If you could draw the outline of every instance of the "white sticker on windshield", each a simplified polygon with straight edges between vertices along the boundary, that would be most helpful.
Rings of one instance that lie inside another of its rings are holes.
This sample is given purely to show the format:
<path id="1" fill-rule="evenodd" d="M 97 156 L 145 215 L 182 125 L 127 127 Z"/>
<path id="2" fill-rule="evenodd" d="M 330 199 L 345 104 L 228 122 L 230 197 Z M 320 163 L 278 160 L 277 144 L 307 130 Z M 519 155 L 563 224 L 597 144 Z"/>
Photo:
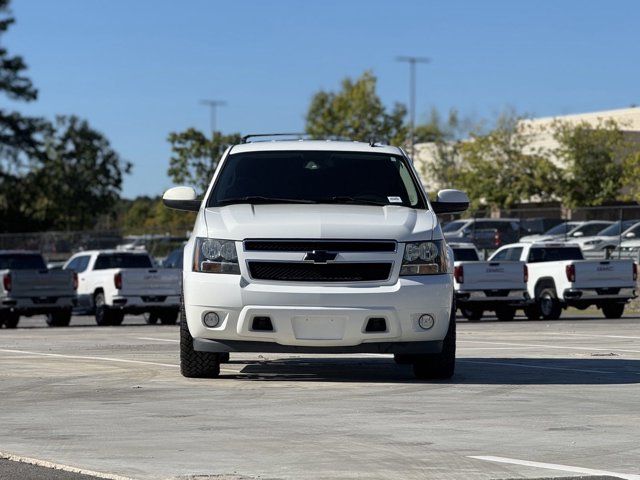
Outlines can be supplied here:
<path id="1" fill-rule="evenodd" d="M 402 203 L 402 201 L 401 197 L 397 196 L 388 196 L 388 201 L 391 203 Z"/>

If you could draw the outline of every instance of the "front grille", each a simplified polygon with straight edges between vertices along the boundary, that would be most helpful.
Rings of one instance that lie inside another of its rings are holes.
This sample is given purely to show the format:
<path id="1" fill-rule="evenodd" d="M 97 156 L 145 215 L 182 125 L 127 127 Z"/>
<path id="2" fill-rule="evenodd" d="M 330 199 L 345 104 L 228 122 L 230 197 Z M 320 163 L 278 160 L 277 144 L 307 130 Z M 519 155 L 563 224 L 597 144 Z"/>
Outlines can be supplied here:
<path id="1" fill-rule="evenodd" d="M 332 263 L 322 264 L 306 263 L 250 261 L 248 264 L 251 277 L 255 279 L 265 280 L 309 282 L 344 282 L 379 281 L 389 279 L 392 263 Z"/>
<path id="2" fill-rule="evenodd" d="M 323 250 L 335 252 L 395 252 L 396 248 L 396 242 L 392 241 L 353 241 L 331 240 L 244 240 L 244 251 L 266 251 L 289 252 L 307 252 L 315 250 Z"/>

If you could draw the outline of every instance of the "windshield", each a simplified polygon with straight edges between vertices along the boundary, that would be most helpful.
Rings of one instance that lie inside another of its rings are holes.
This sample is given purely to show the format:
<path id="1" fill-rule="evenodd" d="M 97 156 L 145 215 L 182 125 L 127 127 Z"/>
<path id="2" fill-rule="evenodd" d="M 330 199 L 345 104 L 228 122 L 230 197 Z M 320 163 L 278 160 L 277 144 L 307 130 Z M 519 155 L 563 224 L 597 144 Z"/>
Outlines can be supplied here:
<path id="1" fill-rule="evenodd" d="M 618 221 L 604 229 L 599 232 L 598 235 L 605 236 L 615 236 L 619 235 L 623 232 L 630 228 L 638 222 L 638 220 L 630 220 L 626 221 L 621 221 L 623 222 Z"/>
<path id="2" fill-rule="evenodd" d="M 555 235 L 567 233 L 569 230 L 577 226 L 579 224 L 575 222 L 565 222 L 554 227 L 545 232 L 544 235 Z"/>
<path id="3" fill-rule="evenodd" d="M 324 203 L 378 205 L 395 205 L 416 208 L 426 208 L 416 180 L 402 157 L 388 154 L 349 152 L 311 151 L 279 151 L 273 152 L 251 152 L 230 155 L 226 160 L 207 203 L 208 208 L 238 203 Z"/>
<path id="4" fill-rule="evenodd" d="M 445 225 L 442 229 L 443 232 L 451 232 L 456 231 L 464 227 L 468 222 L 469 221 L 458 220 L 457 221 L 453 221 Z"/>
<path id="5" fill-rule="evenodd" d="M 95 263 L 94 270 L 117 268 L 152 268 L 153 266 L 150 257 L 147 255 L 124 253 L 119 253 L 117 254 L 102 254 L 98 256 Z"/>
<path id="6" fill-rule="evenodd" d="M 479 259 L 478 255 L 475 249 L 469 248 L 453 248 L 454 260 L 457 261 L 478 261 Z"/>
<path id="7" fill-rule="evenodd" d="M 0 254 L 0 270 L 46 270 L 46 265 L 41 255 L 37 254 Z"/>

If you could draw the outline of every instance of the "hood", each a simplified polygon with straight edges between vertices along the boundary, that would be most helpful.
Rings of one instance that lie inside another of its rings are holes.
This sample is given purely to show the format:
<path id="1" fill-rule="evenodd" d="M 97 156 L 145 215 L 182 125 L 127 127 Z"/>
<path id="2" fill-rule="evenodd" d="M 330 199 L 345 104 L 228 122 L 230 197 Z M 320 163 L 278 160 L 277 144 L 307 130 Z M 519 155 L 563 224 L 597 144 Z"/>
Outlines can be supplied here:
<path id="1" fill-rule="evenodd" d="M 434 238 L 434 230 L 438 230 L 435 238 L 442 238 L 435 215 L 431 211 L 417 210 L 405 207 L 389 205 L 385 207 L 353 205 L 309 205 L 275 204 L 263 205 L 237 204 L 221 207 L 207 208 L 204 213 L 208 236 L 212 238 L 220 238 L 232 240 L 243 240 L 249 238 L 290 238 L 339 239 L 343 238 L 364 239 L 390 239 L 399 241 L 420 240 L 429 240 Z"/>

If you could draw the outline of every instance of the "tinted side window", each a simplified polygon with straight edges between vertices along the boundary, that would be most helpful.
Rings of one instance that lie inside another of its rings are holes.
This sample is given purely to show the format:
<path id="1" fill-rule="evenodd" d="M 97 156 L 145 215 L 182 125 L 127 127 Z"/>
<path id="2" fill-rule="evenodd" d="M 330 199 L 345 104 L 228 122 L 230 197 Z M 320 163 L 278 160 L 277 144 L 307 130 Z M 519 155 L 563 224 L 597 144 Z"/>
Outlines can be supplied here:
<path id="1" fill-rule="evenodd" d="M 136 254 L 119 253 L 117 254 L 102 254 L 97 257 L 94 267 L 94 270 L 117 268 L 153 268 L 150 258 L 146 255 Z"/>
<path id="2" fill-rule="evenodd" d="M 512 261 L 519 261 L 521 257 L 523 248 L 521 247 L 517 247 L 509 249 L 510 254 L 507 258 L 507 260 Z"/>
<path id="3" fill-rule="evenodd" d="M 467 248 L 454 248 L 453 250 L 454 256 L 454 260 L 459 261 L 478 261 L 479 259 L 477 253 L 475 249 Z"/>
<path id="4" fill-rule="evenodd" d="M 510 255 L 510 251 L 513 249 L 504 249 L 494 255 L 491 259 L 491 261 L 503 261 L 507 260 L 508 255 Z"/>
<path id="5" fill-rule="evenodd" d="M 73 259 L 65 268 L 65 270 L 71 270 L 77 273 L 83 273 L 87 268 L 89 263 L 90 257 L 86 255 L 84 256 L 80 256 Z"/>
<path id="6" fill-rule="evenodd" d="M 544 248 L 532 248 L 529 253 L 528 262 L 533 263 L 569 260 L 582 260 L 583 256 L 579 247 L 546 247 Z"/>

